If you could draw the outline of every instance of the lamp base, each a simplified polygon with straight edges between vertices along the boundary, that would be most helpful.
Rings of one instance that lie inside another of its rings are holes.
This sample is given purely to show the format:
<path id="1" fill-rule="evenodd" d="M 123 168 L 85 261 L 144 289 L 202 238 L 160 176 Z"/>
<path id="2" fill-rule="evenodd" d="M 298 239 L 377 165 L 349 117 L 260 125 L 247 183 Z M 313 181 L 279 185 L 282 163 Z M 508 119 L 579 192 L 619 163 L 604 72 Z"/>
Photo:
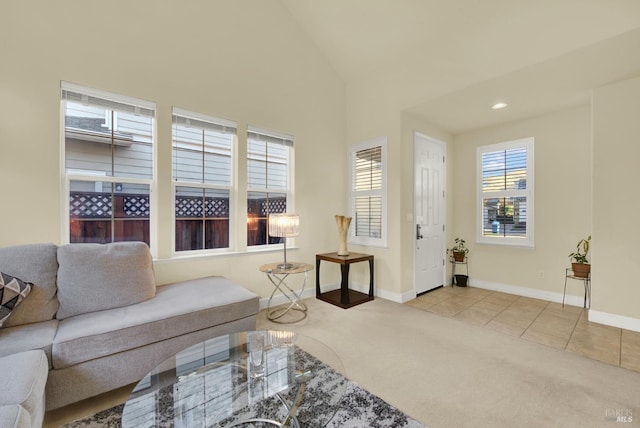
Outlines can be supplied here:
<path id="1" fill-rule="evenodd" d="M 289 270 L 297 268 L 296 267 L 296 265 L 291 263 L 286 263 L 286 262 L 277 265 L 277 269 L 281 271 Z"/>

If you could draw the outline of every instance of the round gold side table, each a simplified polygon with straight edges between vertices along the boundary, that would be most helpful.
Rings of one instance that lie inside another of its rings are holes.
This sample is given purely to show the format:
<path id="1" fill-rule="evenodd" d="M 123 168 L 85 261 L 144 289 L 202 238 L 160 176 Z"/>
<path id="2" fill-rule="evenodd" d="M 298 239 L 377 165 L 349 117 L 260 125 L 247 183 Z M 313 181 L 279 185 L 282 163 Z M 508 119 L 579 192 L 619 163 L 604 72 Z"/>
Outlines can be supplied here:
<path id="1" fill-rule="evenodd" d="M 291 323 L 303 320 L 307 315 L 307 306 L 302 300 L 301 296 L 304 291 L 308 277 L 308 272 L 314 268 L 311 264 L 304 263 L 292 262 L 290 267 L 283 268 L 281 263 L 272 263 L 263 265 L 259 268 L 261 272 L 266 273 L 274 288 L 268 301 L 267 310 L 267 316 L 269 320 L 279 323 Z M 302 284 L 299 290 L 296 290 L 286 282 L 290 275 L 295 275 L 297 274 L 304 274 Z M 271 310 L 271 304 L 275 295 L 278 291 L 289 301 L 283 306 L 278 306 Z M 292 320 L 287 319 L 286 321 L 282 318 L 289 313 L 297 313 L 298 315 Z"/>

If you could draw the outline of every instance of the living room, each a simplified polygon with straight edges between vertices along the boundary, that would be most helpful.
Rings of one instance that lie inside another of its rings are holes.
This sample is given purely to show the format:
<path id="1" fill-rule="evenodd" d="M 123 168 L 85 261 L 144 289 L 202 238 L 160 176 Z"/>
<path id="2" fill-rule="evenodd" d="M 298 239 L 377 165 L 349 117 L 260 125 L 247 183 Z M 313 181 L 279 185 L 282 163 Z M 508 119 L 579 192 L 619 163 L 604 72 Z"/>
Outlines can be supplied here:
<path id="1" fill-rule="evenodd" d="M 461 236 L 470 244 L 471 285 L 559 302 L 568 256 L 580 238 L 594 236 L 590 258 L 593 264 L 591 321 L 640 332 L 640 289 L 634 280 L 640 272 L 640 263 L 631 257 L 635 244 L 626 213 L 636 213 L 639 204 L 629 198 L 640 175 L 635 163 L 639 153 L 640 69 L 640 11 L 636 2 L 568 2 L 548 7 L 490 2 L 456 2 L 444 5 L 395 2 L 306 4 L 293 1 L 135 2 L 116 1 L 103 5 L 66 1 L 12 2 L 5 6 L 0 29 L 4 42 L 0 86 L 3 103 L 0 126 L 3 196 L 7 204 L 0 227 L 0 245 L 68 242 L 67 191 L 62 164 L 61 82 L 152 102 L 156 105 L 155 123 L 156 141 L 153 216 L 150 234 L 156 282 L 161 284 L 221 274 L 259 295 L 263 308 L 273 288 L 258 267 L 281 257 L 282 248 L 251 248 L 247 245 L 246 172 L 245 152 L 249 128 L 270 129 L 293 136 L 293 171 L 288 209 L 300 215 L 300 231 L 288 256 L 311 264 L 317 254 L 337 249 L 336 214 L 350 214 L 349 155 L 351 146 L 384 137 L 388 149 L 386 246 L 351 246 L 352 250 L 375 255 L 376 297 L 402 303 L 415 297 L 413 144 L 416 131 L 446 144 L 446 244 Z M 189 255 L 175 253 L 172 171 L 172 116 L 174 107 L 237 123 L 236 212 L 230 231 L 229 251 Z M 526 137 L 535 138 L 535 245 L 526 249 L 476 243 L 476 148 Z M 354 266 L 353 281 L 364 284 L 368 273 L 363 266 Z M 490 110 L 496 97 L 507 97 L 510 105 L 502 111 Z M 424 27 L 433 27 L 429 43 L 417 36 Z M 404 29 L 405 39 L 390 36 Z M 437 8 L 432 17 L 424 11 L 429 7 Z"/>

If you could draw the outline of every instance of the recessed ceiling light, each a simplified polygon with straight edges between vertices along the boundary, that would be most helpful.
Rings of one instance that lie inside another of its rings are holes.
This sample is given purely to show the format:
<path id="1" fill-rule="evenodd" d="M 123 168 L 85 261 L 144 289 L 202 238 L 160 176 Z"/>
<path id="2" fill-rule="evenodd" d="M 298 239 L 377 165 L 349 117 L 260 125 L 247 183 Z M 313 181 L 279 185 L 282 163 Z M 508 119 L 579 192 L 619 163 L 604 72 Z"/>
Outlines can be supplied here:
<path id="1" fill-rule="evenodd" d="M 498 102 L 492 106 L 492 109 L 496 110 L 503 109 L 507 107 L 507 103 L 503 102 Z"/>

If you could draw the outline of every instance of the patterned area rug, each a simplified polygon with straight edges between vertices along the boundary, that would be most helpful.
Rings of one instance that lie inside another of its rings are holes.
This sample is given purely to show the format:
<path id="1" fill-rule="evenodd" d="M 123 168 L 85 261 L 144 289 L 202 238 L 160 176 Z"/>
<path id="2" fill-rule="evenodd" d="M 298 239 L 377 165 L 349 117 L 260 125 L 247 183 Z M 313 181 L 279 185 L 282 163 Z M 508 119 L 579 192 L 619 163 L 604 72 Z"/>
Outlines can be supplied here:
<path id="1" fill-rule="evenodd" d="M 317 360 L 302 351 L 306 356 L 303 362 L 305 368 L 315 373 L 313 381 L 309 382 L 305 398 L 306 403 L 315 401 L 315 408 L 322 407 L 317 405 L 319 401 L 327 401 L 327 384 L 332 389 L 338 389 L 345 392 L 337 400 L 337 412 L 328 422 L 324 419 L 316 416 L 302 405 L 298 413 L 301 427 L 360 428 L 366 427 L 377 428 L 420 428 L 424 426 L 378 397 L 370 393 Z M 166 427 L 184 426 L 188 428 L 211 426 L 211 424 L 200 421 L 186 423 L 177 421 L 173 398 L 167 397 L 160 412 L 161 418 L 150 422 L 142 416 L 129 423 L 137 428 Z M 63 428 L 98 427 L 121 427 L 124 404 L 114 407 L 68 424 Z M 269 414 L 279 407 L 276 403 L 264 400 L 257 406 L 248 406 L 237 412 L 233 416 L 212 425 L 222 427 L 232 425 L 240 421 Z M 273 425 L 258 423 L 242 423 L 242 427 L 272 427 Z M 128 417 L 132 414 L 131 409 L 127 408 Z"/>
<path id="2" fill-rule="evenodd" d="M 326 427 L 333 428 L 363 428 L 367 427 L 376 428 L 398 428 L 402 427 L 411 428 L 419 428 L 426 427 L 390 405 L 383 400 L 361 388 L 354 383 L 349 381 L 341 409 L 336 414 Z M 121 428 L 121 417 L 124 405 L 120 405 L 64 426 L 64 428 L 78 428 L 82 427 L 95 428 L 103 427 L 116 428 Z"/>

